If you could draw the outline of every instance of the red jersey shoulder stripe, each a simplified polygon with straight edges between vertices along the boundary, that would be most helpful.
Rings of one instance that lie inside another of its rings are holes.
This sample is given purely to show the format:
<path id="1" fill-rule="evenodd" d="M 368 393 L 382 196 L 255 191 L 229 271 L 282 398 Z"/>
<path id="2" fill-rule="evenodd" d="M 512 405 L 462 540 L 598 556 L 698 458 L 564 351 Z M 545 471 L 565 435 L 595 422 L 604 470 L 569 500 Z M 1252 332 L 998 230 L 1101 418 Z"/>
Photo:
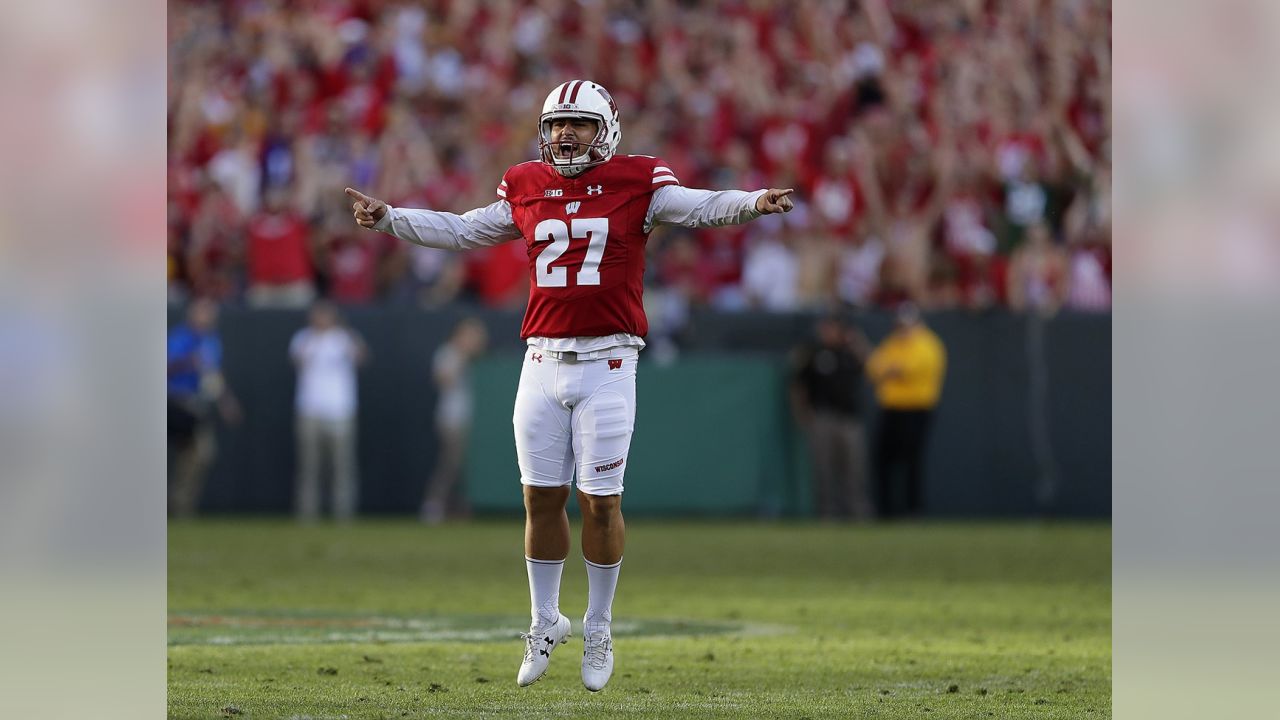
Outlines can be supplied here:
<path id="1" fill-rule="evenodd" d="M 670 167 L 664 164 L 662 159 L 654 158 L 655 164 L 652 170 L 652 176 L 651 185 L 670 184 L 678 184 L 679 181 L 674 172 Z"/>

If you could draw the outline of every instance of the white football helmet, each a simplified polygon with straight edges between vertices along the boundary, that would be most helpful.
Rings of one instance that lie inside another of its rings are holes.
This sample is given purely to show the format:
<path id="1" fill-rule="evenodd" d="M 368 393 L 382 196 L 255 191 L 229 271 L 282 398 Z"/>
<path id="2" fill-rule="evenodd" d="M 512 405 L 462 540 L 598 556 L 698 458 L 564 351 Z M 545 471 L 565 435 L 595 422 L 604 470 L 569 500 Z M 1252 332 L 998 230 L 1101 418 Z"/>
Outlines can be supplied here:
<path id="1" fill-rule="evenodd" d="M 557 86 L 546 98 L 539 121 L 539 149 L 542 162 L 550 165 L 564 176 L 575 176 L 588 168 L 605 163 L 615 154 L 621 138 L 619 115 L 616 104 L 604 87 L 588 80 L 573 80 Z M 597 135 L 589 142 L 577 141 L 573 157 L 561 158 L 555 154 L 551 140 L 551 121 L 560 118 L 585 118 L 597 121 Z"/>

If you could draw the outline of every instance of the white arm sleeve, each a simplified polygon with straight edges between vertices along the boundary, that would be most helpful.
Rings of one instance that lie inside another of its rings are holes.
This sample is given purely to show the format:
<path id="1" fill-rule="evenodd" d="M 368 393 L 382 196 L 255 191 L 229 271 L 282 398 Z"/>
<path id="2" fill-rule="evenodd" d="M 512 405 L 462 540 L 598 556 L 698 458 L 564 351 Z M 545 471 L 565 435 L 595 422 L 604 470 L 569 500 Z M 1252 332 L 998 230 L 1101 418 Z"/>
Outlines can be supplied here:
<path id="1" fill-rule="evenodd" d="M 735 190 L 714 191 L 690 188 L 674 185 L 667 185 L 654 190 L 643 228 L 647 232 L 657 225 L 678 225 L 691 228 L 720 226 L 745 223 L 763 215 L 756 208 L 757 199 L 767 191 L 761 190 L 750 192 Z"/>
<path id="2" fill-rule="evenodd" d="M 499 200 L 487 206 L 469 211 L 461 215 L 437 211 L 388 207 L 387 213 L 372 229 L 390 234 L 399 239 L 428 247 L 450 250 L 463 250 L 494 245 L 517 238 L 520 234 L 513 220 L 511 208 L 506 200 Z"/>

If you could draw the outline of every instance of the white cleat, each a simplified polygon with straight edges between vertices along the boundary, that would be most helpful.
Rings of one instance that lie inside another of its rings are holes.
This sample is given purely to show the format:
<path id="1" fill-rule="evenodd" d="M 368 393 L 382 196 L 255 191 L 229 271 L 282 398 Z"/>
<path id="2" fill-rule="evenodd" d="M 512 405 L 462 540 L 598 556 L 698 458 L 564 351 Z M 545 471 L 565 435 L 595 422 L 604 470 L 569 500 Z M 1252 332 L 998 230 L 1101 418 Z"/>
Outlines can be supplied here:
<path id="1" fill-rule="evenodd" d="M 610 632 L 606 631 L 592 635 L 585 635 L 582 668 L 582 679 L 585 687 L 592 692 L 597 692 L 603 689 L 610 679 L 614 665 L 614 657 Z"/>
<path id="2" fill-rule="evenodd" d="M 526 648 L 523 660 L 517 677 L 518 685 L 522 687 L 530 685 L 539 680 L 548 670 L 550 654 L 571 635 L 571 621 L 561 613 L 554 624 L 545 624 L 532 627 L 529 633 L 522 633 L 521 637 L 526 641 Z"/>

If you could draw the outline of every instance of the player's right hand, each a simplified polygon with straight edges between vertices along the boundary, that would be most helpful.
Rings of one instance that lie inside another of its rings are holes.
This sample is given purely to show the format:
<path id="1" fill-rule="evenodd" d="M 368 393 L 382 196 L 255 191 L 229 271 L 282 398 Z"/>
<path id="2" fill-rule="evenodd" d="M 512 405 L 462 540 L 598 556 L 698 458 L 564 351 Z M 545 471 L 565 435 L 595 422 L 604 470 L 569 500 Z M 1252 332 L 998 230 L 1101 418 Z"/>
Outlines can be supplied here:
<path id="1" fill-rule="evenodd" d="M 349 187 L 344 190 L 355 201 L 352 206 L 355 220 L 360 226 L 372 229 L 386 214 L 389 208 L 385 202 L 368 196 Z"/>

